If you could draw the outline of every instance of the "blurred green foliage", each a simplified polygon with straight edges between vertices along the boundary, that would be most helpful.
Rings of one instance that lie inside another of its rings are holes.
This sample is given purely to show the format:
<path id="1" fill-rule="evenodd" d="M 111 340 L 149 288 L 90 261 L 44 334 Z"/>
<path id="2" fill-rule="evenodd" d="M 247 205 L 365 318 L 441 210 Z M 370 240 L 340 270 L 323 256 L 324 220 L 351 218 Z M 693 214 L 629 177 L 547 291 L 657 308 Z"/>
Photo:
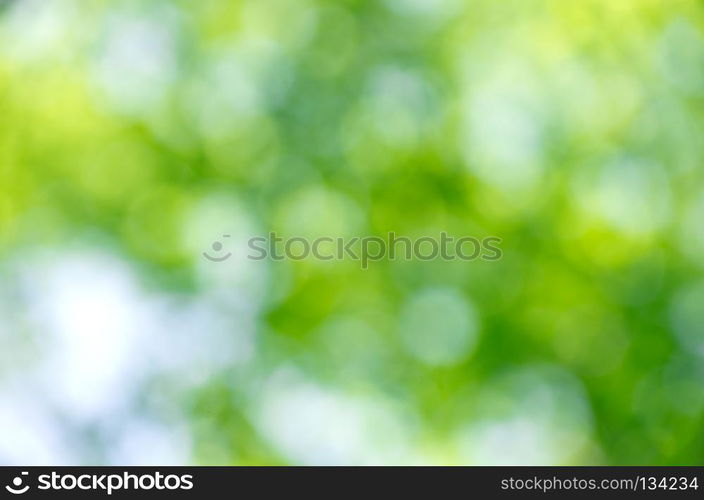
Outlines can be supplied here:
<path id="1" fill-rule="evenodd" d="M 80 244 L 117 255 L 137 270 L 146 290 L 218 302 L 231 317 L 241 313 L 230 301 L 245 300 L 253 316 L 254 352 L 244 363 L 220 366 L 186 390 L 174 390 L 174 373 L 138 386 L 144 406 L 165 398 L 184 416 L 194 463 L 456 463 L 701 464 L 704 457 L 704 171 L 701 167 L 704 118 L 704 8 L 696 1 L 265 0 L 176 2 L 3 1 L 0 22 L 0 254 L 6 270 L 38 248 L 55 252 Z M 381 261 L 362 271 L 354 261 L 251 262 L 241 258 L 215 266 L 200 255 L 225 232 L 251 237 L 270 231 L 291 236 L 420 235 L 493 235 L 502 238 L 503 259 L 497 262 Z M 198 343 L 206 326 L 193 327 L 192 343 Z M 14 335 L 34 335 L 14 323 Z"/>

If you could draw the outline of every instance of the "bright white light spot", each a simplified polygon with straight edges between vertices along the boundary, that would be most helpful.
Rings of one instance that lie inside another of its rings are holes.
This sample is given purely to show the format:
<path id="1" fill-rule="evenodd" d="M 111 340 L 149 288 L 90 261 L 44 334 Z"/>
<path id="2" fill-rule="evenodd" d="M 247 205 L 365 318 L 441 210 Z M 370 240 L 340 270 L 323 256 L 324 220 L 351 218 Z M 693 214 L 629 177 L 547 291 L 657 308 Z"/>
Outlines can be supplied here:
<path id="1" fill-rule="evenodd" d="M 351 397 L 319 387 L 287 372 L 279 372 L 269 383 L 262 394 L 258 395 L 261 399 L 260 411 L 254 418 L 255 423 L 267 437 L 287 456 L 295 463 L 311 465 L 408 463 L 414 460 L 409 451 L 407 431 L 404 421 L 378 401 Z"/>
<path id="2" fill-rule="evenodd" d="M 44 329 L 43 342 L 52 352 L 45 375 L 53 388 L 51 396 L 65 411 L 80 419 L 87 419 L 110 411 L 123 404 L 132 385 L 133 366 L 139 359 L 139 336 L 144 333 L 146 313 L 143 302 L 127 269 L 115 259 L 88 254 L 79 254 L 43 271 L 41 278 L 36 274 L 31 278 L 38 281 L 29 284 L 34 288 L 35 316 Z"/>

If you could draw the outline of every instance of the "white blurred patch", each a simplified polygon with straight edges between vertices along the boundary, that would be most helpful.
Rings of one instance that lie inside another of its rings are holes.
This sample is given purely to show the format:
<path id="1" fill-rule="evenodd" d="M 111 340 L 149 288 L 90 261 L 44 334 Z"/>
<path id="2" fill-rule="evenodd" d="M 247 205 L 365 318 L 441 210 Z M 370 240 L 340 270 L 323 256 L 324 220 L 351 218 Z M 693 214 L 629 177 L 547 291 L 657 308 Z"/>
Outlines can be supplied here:
<path id="1" fill-rule="evenodd" d="M 55 55 L 63 50 L 69 52 L 66 48 L 69 44 L 70 36 L 80 25 L 76 22 L 77 12 L 73 1 L 51 0 L 23 0 L 11 2 L 7 12 L 0 18 L 3 28 L 0 38 L 1 42 L 0 51 L 8 54 L 13 58 L 24 61 L 37 60 Z"/>
<path id="2" fill-rule="evenodd" d="M 120 434 L 112 443 L 108 461 L 109 465 L 121 465 L 128 464 L 136 466 L 176 466 L 188 463 L 190 455 L 190 441 L 183 429 L 175 428 L 167 428 L 163 424 L 139 417 L 130 420 L 124 425 Z"/>
<path id="3" fill-rule="evenodd" d="M 623 129 L 644 106 L 644 89 L 632 75 L 626 71 L 597 72 L 582 59 L 575 57 L 552 67 L 549 75 L 553 101 L 560 107 L 557 113 L 561 115 L 561 133 L 571 132 L 578 141 L 593 141 L 598 138 L 608 142 L 611 135 Z M 643 130 L 642 122 L 639 128 Z"/>
<path id="4" fill-rule="evenodd" d="M 548 370 L 539 368 L 533 371 L 526 370 L 514 373 L 487 385 L 480 395 L 477 413 L 477 419 L 460 432 L 458 440 L 463 458 L 467 464 L 482 465 L 565 465 L 579 461 L 577 457 L 591 446 L 591 416 L 582 388 L 574 378 L 558 370 Z"/>
<path id="5" fill-rule="evenodd" d="M 156 11 L 151 14 L 116 14 L 109 16 L 104 42 L 94 62 L 93 72 L 96 82 L 115 110 L 127 114 L 141 114 L 149 111 L 160 103 L 175 80 L 177 75 L 176 38 L 169 11 Z"/>
<path id="6" fill-rule="evenodd" d="M 30 271 L 25 283 L 34 302 L 31 306 L 34 318 L 43 331 L 41 343 L 52 351 L 43 368 L 46 383 L 54 388 L 49 395 L 56 404 L 75 418 L 88 419 L 113 411 L 124 403 L 134 383 L 134 366 L 139 360 L 140 338 L 143 334 L 148 313 L 129 270 L 119 260 L 94 254 L 77 254 L 42 268 Z"/>
<path id="7" fill-rule="evenodd" d="M 44 401 L 38 397 L 38 393 L 31 394 L 28 390 L 29 385 L 26 380 L 20 385 L 11 386 L 6 385 L 0 388 L 0 457 L 0 462 L 4 465 L 20 464 L 25 465 L 68 465 L 76 461 L 75 447 L 66 440 L 66 434 L 59 423 L 54 419 Z"/>
<path id="8" fill-rule="evenodd" d="M 171 377 L 171 385 L 183 390 L 191 389 L 207 382 L 210 377 L 221 370 L 250 361 L 255 353 L 255 322 L 254 311 L 238 310 L 232 306 L 223 308 L 218 304 L 205 299 L 169 298 L 154 306 L 159 319 L 159 324 L 153 335 L 149 351 L 149 362 L 153 370 L 163 375 Z"/>
<path id="9" fill-rule="evenodd" d="M 457 289 L 431 288 L 422 291 L 413 296 L 404 304 L 399 321 L 399 334 L 406 349 L 415 357 L 425 363 L 432 365 L 447 365 L 461 362 L 471 354 L 476 344 L 479 331 L 479 318 L 473 306 Z"/>
<path id="10" fill-rule="evenodd" d="M 536 418 L 532 415 L 528 416 L 517 415 L 508 418 L 482 422 L 473 427 L 463 438 L 465 447 L 469 449 L 467 455 L 470 459 L 470 464 L 487 466 L 496 465 L 554 465 L 560 454 L 560 443 L 553 439 L 550 424 L 541 418 Z"/>
<path id="11" fill-rule="evenodd" d="M 630 157 L 621 157 L 607 162 L 594 174 L 588 176 L 577 176 L 575 180 L 575 191 L 578 203 L 584 212 L 607 223 L 615 229 L 630 235 L 640 235 L 655 232 L 661 229 L 669 222 L 671 214 L 671 196 L 667 177 L 661 167 L 649 162 Z"/>
<path id="12" fill-rule="evenodd" d="M 239 51 L 232 49 L 225 53 L 213 56 L 205 67 L 202 75 L 191 84 L 187 101 L 188 109 L 201 132 L 206 136 L 218 138 L 226 135 L 237 127 L 246 126 L 246 120 L 260 113 L 264 100 L 258 80 L 258 65 Z M 275 46 L 269 48 L 269 51 L 275 50 Z"/>
<path id="13" fill-rule="evenodd" d="M 466 164 L 480 179 L 507 193 L 529 192 L 536 187 L 543 175 L 543 158 L 545 119 L 543 110 L 545 106 L 529 71 L 518 64 L 506 64 L 493 68 L 480 67 L 482 72 L 469 76 L 469 89 L 465 98 L 461 143 Z M 488 77 L 484 75 L 483 71 L 491 71 Z M 475 83 L 471 78 L 480 79 Z"/>
<path id="14" fill-rule="evenodd" d="M 397 463 L 412 463 L 414 459 L 410 452 L 410 440 L 408 423 L 380 401 L 346 395 L 314 384 L 287 370 L 277 373 L 267 384 L 259 395 L 259 410 L 253 418 L 254 423 L 266 437 L 286 456 L 294 463 L 310 465 L 351 465 Z"/>
<path id="15" fill-rule="evenodd" d="M 0 458 L 6 455 L 11 463 L 33 463 L 40 459 L 48 464 L 94 460 L 94 441 L 82 429 L 103 428 L 109 449 L 98 450 L 102 457 L 114 453 L 114 460 L 124 459 L 131 463 L 178 462 L 188 462 L 189 446 L 179 422 L 183 420 L 176 396 L 207 382 L 214 376 L 253 357 L 256 311 L 252 300 L 237 304 L 207 293 L 197 297 L 146 292 L 129 263 L 116 256 L 94 249 L 84 250 L 27 253 L 12 264 L 12 273 L 4 272 L 3 288 L 18 298 L 16 307 L 26 319 L 26 324 L 8 323 L 9 335 L 18 336 L 20 327 L 25 328 L 22 355 L 28 362 L 6 366 L 10 371 L 0 375 L 0 390 L 21 384 L 32 392 L 31 404 L 0 393 L 0 424 L 6 422 L 14 435 L 0 438 Z M 155 378 L 167 382 L 159 385 L 167 393 L 151 392 Z M 71 439 L 71 455 L 60 447 L 65 439 Z M 23 448 L 36 459 L 23 456 Z"/>

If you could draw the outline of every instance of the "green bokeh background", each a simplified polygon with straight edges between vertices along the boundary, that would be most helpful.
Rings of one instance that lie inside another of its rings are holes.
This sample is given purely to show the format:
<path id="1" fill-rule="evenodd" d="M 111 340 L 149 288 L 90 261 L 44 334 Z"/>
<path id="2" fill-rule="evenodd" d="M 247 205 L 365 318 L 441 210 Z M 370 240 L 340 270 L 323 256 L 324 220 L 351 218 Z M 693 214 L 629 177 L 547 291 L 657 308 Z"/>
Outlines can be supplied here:
<path id="1" fill-rule="evenodd" d="M 701 464 L 704 457 L 704 199 L 704 10 L 698 1 L 289 0 L 102 2 L 7 0 L 0 3 L 0 463 L 393 464 Z M 499 261 L 381 260 L 362 270 L 356 261 L 253 261 L 246 259 L 246 240 L 271 231 L 290 236 L 449 235 L 499 236 L 504 257 Z M 218 265 L 202 258 L 213 241 L 223 241 L 234 257 Z"/>

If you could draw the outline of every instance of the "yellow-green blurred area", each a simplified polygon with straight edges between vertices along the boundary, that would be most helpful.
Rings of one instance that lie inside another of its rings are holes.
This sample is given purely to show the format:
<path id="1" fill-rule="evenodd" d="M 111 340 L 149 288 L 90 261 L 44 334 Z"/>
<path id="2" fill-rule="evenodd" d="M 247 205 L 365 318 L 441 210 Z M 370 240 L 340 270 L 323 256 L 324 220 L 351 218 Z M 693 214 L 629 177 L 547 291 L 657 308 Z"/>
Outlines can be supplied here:
<path id="1" fill-rule="evenodd" d="M 701 2 L 641 0 L 362 0 L 122 1 L 4 0 L 0 2 L 0 464 L 701 464 L 704 456 L 704 9 Z M 500 261 L 380 260 L 364 271 L 354 260 L 248 260 L 246 240 L 272 231 L 288 237 L 406 235 L 498 236 L 504 256 Z M 210 262 L 201 255 L 217 240 L 234 256 L 223 263 Z"/>

